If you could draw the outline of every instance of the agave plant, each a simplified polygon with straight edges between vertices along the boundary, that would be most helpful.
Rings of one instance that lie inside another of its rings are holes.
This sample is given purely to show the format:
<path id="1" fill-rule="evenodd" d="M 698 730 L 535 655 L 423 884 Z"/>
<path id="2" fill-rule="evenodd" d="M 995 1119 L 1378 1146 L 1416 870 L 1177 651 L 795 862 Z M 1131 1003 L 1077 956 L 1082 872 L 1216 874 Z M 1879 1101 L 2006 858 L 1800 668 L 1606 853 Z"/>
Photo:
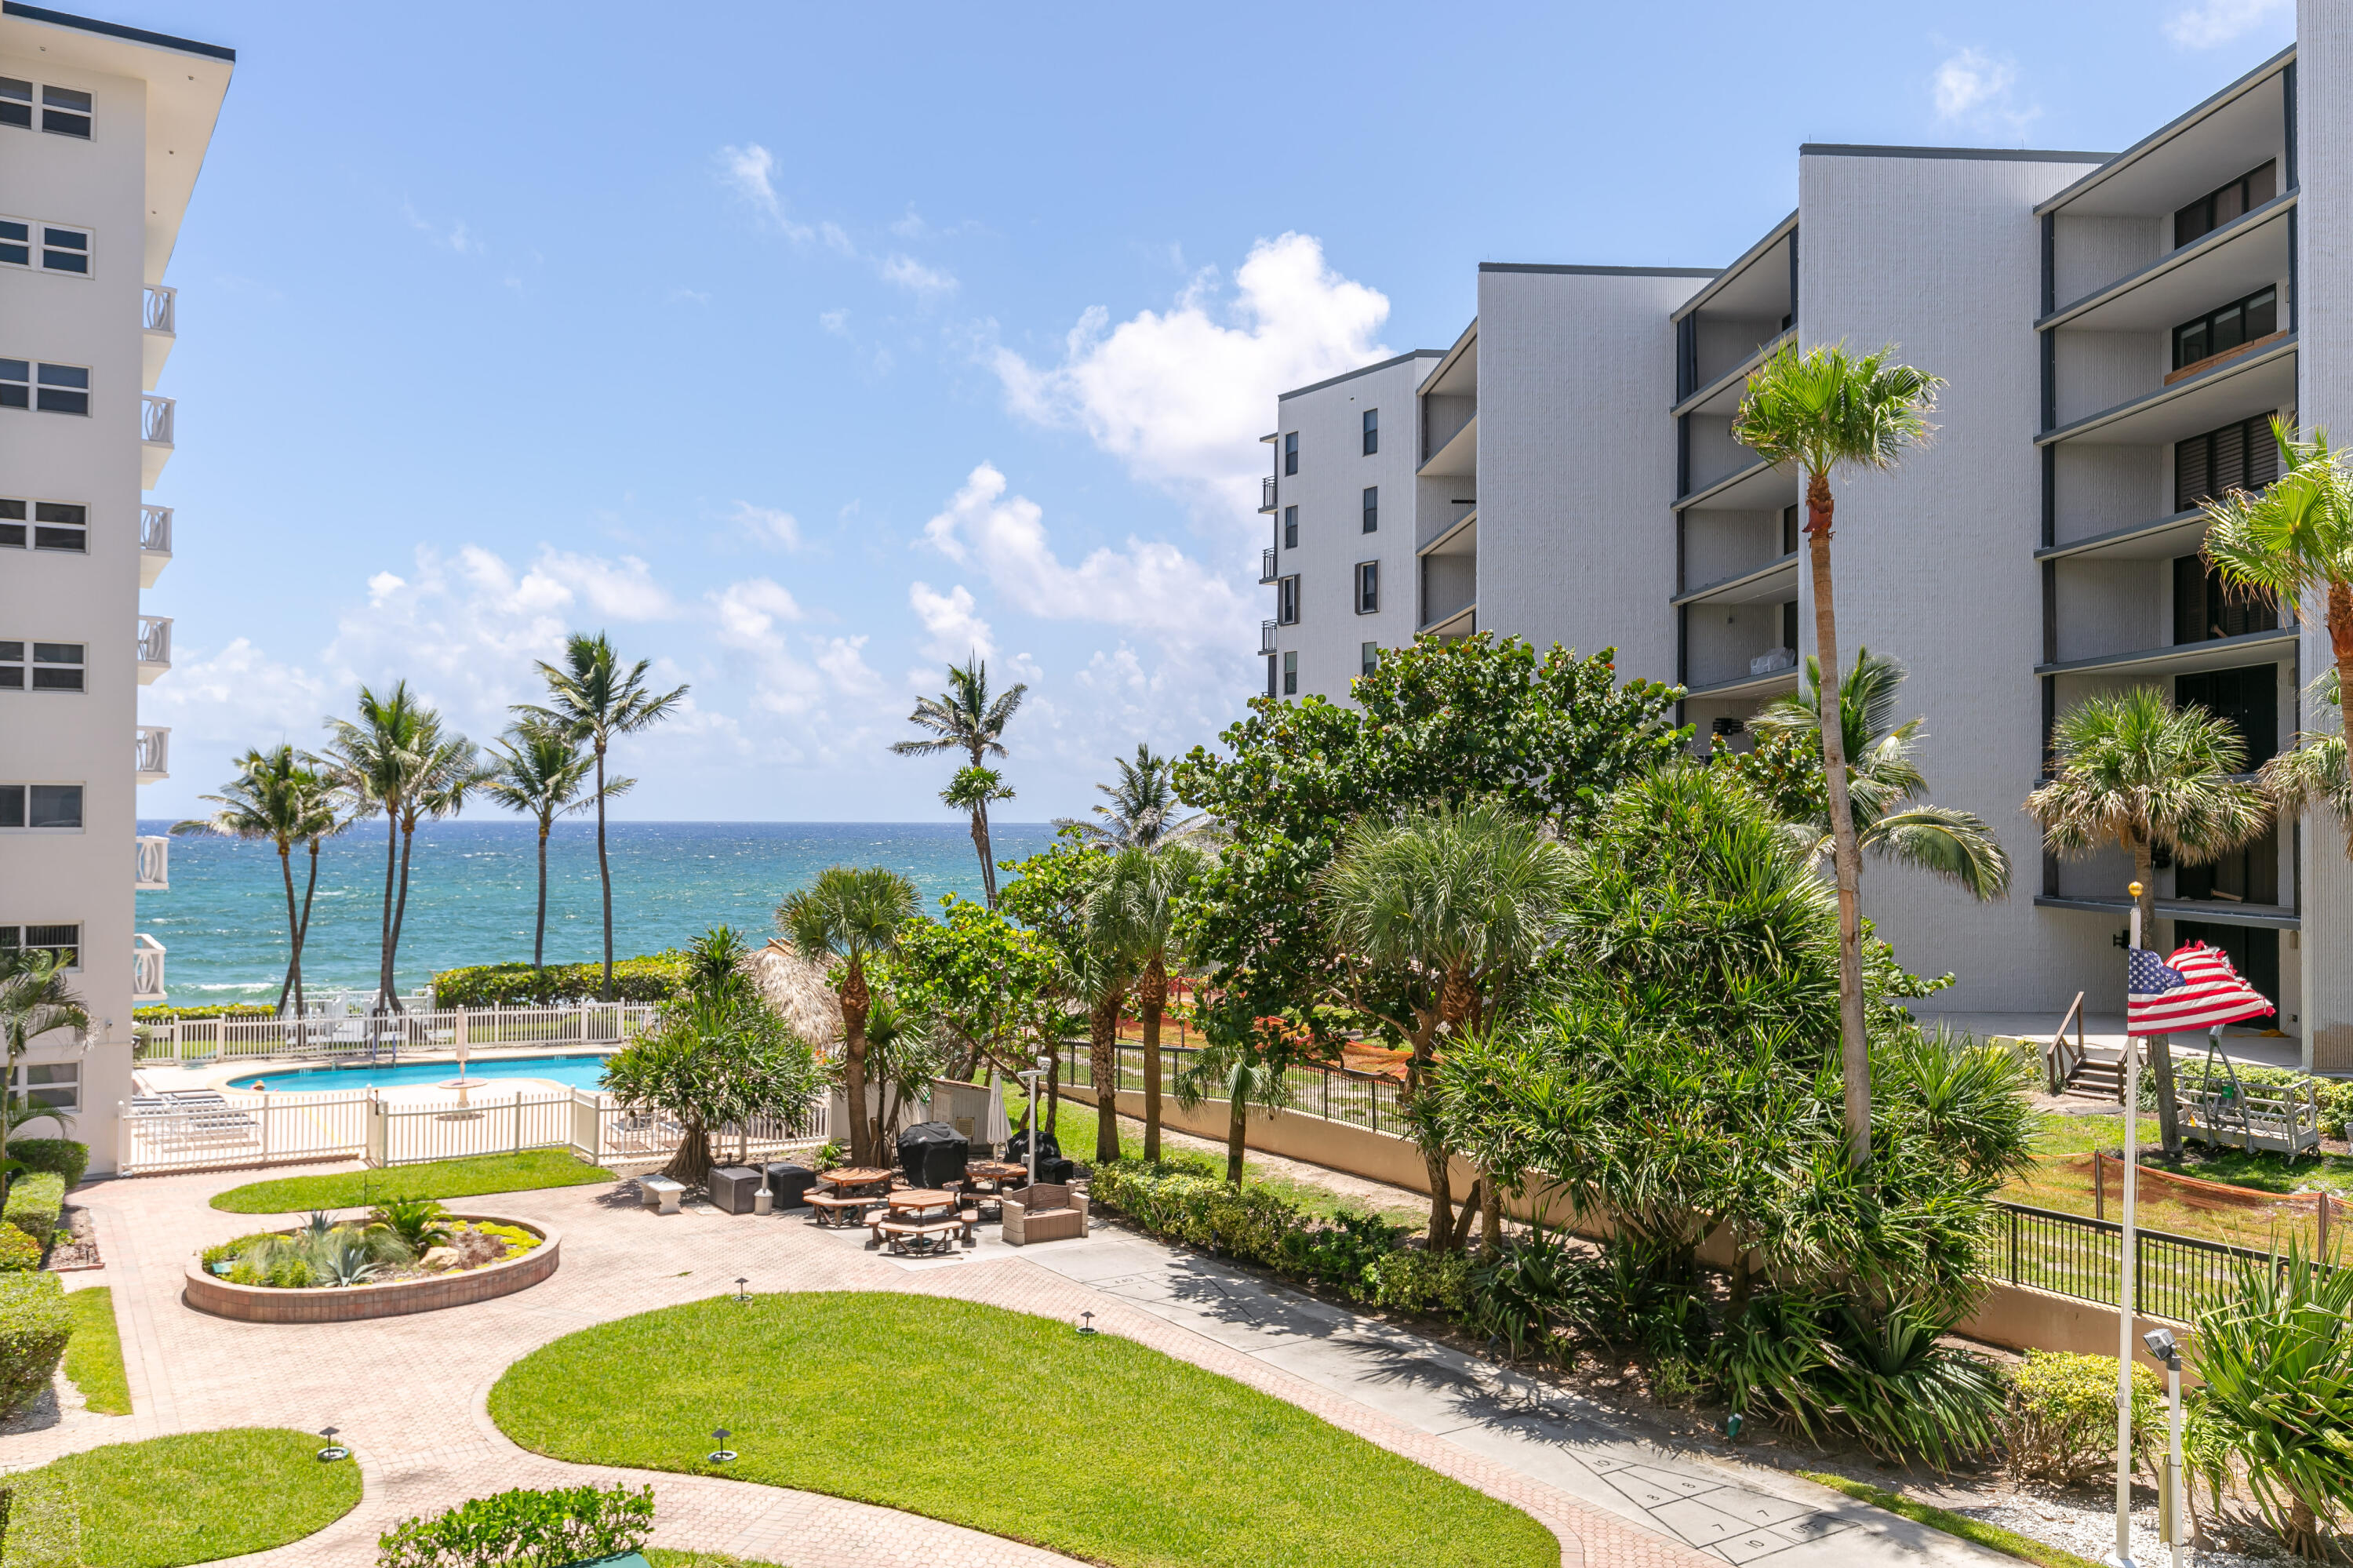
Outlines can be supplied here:
<path id="1" fill-rule="evenodd" d="M 322 1240 L 333 1233 L 338 1224 L 325 1211 L 311 1211 L 304 1222 L 294 1233 L 294 1239 L 298 1242 L 307 1244 Z"/>
<path id="2" fill-rule="evenodd" d="M 450 1242 L 453 1234 L 446 1224 L 450 1217 L 438 1202 L 427 1198 L 387 1201 L 375 1211 L 368 1230 L 396 1237 L 410 1255 L 420 1255 Z"/>
<path id="3" fill-rule="evenodd" d="M 2006 1399 L 2000 1375 L 1989 1361 L 1939 1341 L 1941 1328 L 1926 1312 L 1901 1304 L 1870 1320 L 1847 1307 L 1837 1309 L 1833 1331 L 1838 1353 L 1822 1383 L 1839 1409 L 1838 1419 L 1870 1452 L 1892 1461 L 1915 1456 L 1946 1471 L 1957 1460 L 1991 1448 L 1997 1440 Z"/>
<path id="4" fill-rule="evenodd" d="M 310 1248 L 310 1259 L 315 1275 L 329 1287 L 350 1287 L 366 1283 L 379 1277 L 385 1269 L 386 1262 L 364 1233 L 342 1229 L 322 1239 Z"/>

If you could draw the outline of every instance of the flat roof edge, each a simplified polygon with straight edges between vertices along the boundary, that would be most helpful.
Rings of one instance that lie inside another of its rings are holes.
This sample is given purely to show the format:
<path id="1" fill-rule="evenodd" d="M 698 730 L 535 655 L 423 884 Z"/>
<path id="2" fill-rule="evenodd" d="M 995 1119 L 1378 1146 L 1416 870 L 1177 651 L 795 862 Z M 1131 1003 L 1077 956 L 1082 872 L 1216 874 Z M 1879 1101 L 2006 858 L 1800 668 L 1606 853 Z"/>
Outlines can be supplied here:
<path id="1" fill-rule="evenodd" d="M 1330 377 L 1321 381 L 1278 394 L 1278 402 L 1323 389 L 1358 376 L 1406 364 L 1418 359 L 1442 357 L 1446 350 L 1424 349 L 1411 351 Z"/>
<path id="2" fill-rule="evenodd" d="M 1710 268 L 1482 262 L 1478 266 L 1479 272 L 1553 274 L 1639 277 L 1715 277 L 1721 269 Z"/>
<path id="3" fill-rule="evenodd" d="M 1799 145 L 1799 156 L 1825 156 L 2105 164 L 2119 155 L 2105 152 L 2055 150 L 1867 144 L 1809 143 Z"/>
<path id="4" fill-rule="evenodd" d="M 132 42 L 209 58 L 234 64 L 237 56 L 232 48 L 23 4 L 16 0 L 0 0 L 0 15 L 73 28 Z"/>
<path id="5" fill-rule="evenodd" d="M 1670 320 L 1677 323 L 1703 307 L 1728 283 L 1768 253 L 1798 229 L 1800 213 L 1794 210 L 1769 228 L 1763 237 L 1715 274 L 1715 281 L 1696 291 L 1672 313 Z"/>

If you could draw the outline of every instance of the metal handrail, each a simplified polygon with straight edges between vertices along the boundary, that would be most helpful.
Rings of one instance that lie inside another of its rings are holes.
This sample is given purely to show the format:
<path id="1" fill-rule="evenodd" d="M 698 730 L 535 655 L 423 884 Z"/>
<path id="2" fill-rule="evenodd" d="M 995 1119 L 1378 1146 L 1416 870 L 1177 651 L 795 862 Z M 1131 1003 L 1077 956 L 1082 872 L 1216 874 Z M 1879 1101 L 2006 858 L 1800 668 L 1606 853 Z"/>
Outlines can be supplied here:
<path id="1" fill-rule="evenodd" d="M 140 546 L 142 552 L 168 556 L 172 554 L 174 507 L 142 504 L 141 511 Z"/>
<path id="2" fill-rule="evenodd" d="M 1270 619 L 1261 621 L 1261 642 L 1260 652 L 1263 655 L 1271 655 L 1276 652 L 1276 634 L 1277 621 Z"/>
<path id="3" fill-rule="evenodd" d="M 135 773 L 168 776 L 168 739 L 171 732 L 169 726 L 139 726 L 136 730 L 134 744 Z"/>
<path id="4" fill-rule="evenodd" d="M 1273 475 L 1261 476 L 1261 502 L 1259 509 L 1260 513 L 1271 513 L 1276 509 L 1278 499 L 1278 481 Z"/>
<path id="5" fill-rule="evenodd" d="M 2087 1057 L 2087 1048 L 2084 1040 L 2083 1006 L 2085 993 L 2080 991 L 2051 1040 L 2044 1046 L 2043 1053 L 2049 1093 L 2061 1093 L 2074 1070 Z M 2070 1022 L 2075 1024 L 2076 1039 L 2071 1050 L 2065 1038 Z"/>
<path id="6" fill-rule="evenodd" d="M 1278 574 L 1278 551 L 1273 547 L 1266 547 L 1261 551 L 1261 573 L 1259 580 L 1262 585 L 1276 581 Z"/>
<path id="7" fill-rule="evenodd" d="M 173 446 L 175 404 L 173 398 L 153 394 L 142 394 L 142 440 L 145 443 L 168 447 Z"/>
<path id="8" fill-rule="evenodd" d="M 171 638 L 172 618 L 142 615 L 138 618 L 137 657 L 140 663 L 156 663 L 168 665 L 171 662 Z"/>
<path id="9" fill-rule="evenodd" d="M 145 331 L 175 335 L 175 321 L 176 288 L 152 284 L 145 287 L 142 324 Z"/>

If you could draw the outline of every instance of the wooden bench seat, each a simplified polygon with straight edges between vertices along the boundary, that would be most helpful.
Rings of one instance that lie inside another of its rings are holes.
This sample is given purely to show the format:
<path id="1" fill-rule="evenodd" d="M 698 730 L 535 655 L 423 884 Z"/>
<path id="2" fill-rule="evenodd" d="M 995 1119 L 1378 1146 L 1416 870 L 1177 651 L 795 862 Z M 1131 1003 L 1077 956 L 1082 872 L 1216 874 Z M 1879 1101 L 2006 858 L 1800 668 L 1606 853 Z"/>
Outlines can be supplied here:
<path id="1" fill-rule="evenodd" d="M 807 1200 L 812 1210 L 812 1223 L 824 1226 L 848 1228 L 865 1221 L 867 1210 L 881 1203 L 883 1200 L 872 1197 L 843 1197 L 828 1193 L 810 1193 Z"/>

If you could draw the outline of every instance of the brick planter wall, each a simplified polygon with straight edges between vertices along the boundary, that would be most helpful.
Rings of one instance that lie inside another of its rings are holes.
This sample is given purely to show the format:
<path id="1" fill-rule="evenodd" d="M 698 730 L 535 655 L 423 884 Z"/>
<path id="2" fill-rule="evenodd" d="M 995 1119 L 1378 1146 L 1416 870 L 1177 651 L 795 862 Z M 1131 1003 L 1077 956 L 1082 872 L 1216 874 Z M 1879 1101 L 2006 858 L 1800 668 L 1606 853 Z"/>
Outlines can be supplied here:
<path id="1" fill-rule="evenodd" d="M 205 1270 L 200 1254 L 186 1268 L 184 1299 L 194 1309 L 237 1320 L 264 1323 L 322 1323 L 353 1321 L 435 1310 L 491 1299 L 527 1288 L 551 1277 L 560 1262 L 560 1238 L 547 1227 L 497 1216 L 452 1213 L 452 1219 L 517 1226 L 545 1237 L 543 1244 L 523 1255 L 473 1269 L 377 1285 L 318 1288 L 280 1288 L 234 1284 Z"/>

